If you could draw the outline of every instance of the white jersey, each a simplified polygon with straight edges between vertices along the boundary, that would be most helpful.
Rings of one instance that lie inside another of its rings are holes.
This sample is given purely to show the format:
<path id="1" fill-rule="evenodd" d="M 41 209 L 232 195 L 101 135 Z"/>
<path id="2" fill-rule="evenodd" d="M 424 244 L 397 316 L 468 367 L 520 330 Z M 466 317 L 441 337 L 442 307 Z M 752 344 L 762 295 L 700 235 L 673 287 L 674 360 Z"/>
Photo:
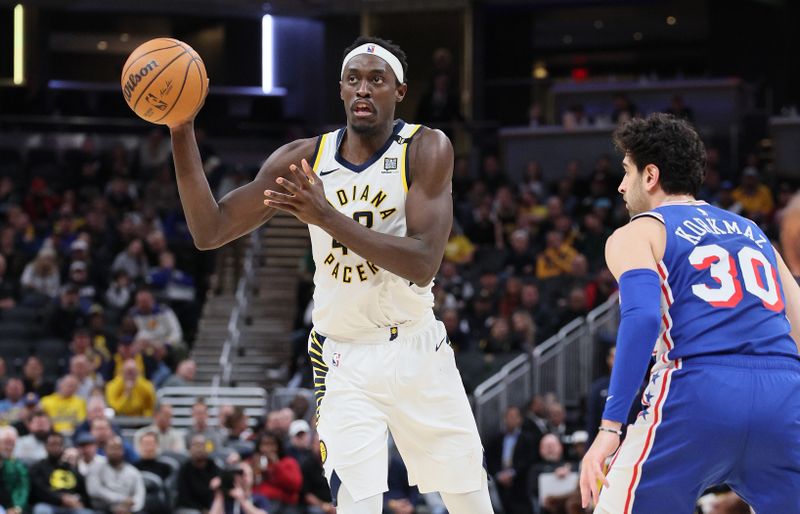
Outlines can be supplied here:
<path id="1" fill-rule="evenodd" d="M 374 264 L 345 247 L 317 226 L 309 225 L 313 256 L 316 264 L 313 321 L 316 333 L 341 341 L 385 340 L 396 336 L 401 327 L 420 321 L 433 320 L 432 308 L 433 304 L 432 284 L 420 287 Z M 408 142 L 421 127 L 397 120 L 392 134 L 386 144 L 361 166 L 349 163 L 338 152 L 346 128 L 320 135 L 312 167 L 323 182 L 327 199 L 337 210 L 375 231 L 398 236 L 406 236 L 405 202 L 408 189 Z"/>

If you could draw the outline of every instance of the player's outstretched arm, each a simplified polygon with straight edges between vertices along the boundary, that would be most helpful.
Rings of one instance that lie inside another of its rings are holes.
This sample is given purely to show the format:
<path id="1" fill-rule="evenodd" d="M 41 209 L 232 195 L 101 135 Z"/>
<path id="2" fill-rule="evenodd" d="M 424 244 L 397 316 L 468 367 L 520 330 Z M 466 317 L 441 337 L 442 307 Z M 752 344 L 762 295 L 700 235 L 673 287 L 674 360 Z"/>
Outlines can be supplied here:
<path id="1" fill-rule="evenodd" d="M 798 352 L 800 352 L 800 286 L 779 253 L 775 249 L 774 251 L 778 265 L 780 280 L 783 287 L 785 299 L 785 310 L 789 321 L 791 325 L 791 334 L 798 348 Z"/>
<path id="2" fill-rule="evenodd" d="M 215 200 L 202 167 L 202 163 L 194 132 L 193 123 L 189 122 L 170 128 L 178 189 L 188 226 L 198 249 L 205 250 L 217 248 L 253 230 L 268 220 L 276 210 L 263 204 L 263 194 L 266 189 L 276 189 L 276 178 L 288 175 L 289 164 L 312 158 L 317 138 L 299 140 L 285 145 L 274 152 L 266 161 L 253 181 L 229 193 L 218 202 Z"/>
<path id="3" fill-rule="evenodd" d="M 405 202 L 407 232 L 405 237 L 385 234 L 370 229 L 334 209 L 325 199 L 323 183 L 304 161 L 301 169 L 293 166 L 293 176 L 277 182 L 282 188 L 265 192 L 265 204 L 291 213 L 305 223 L 317 225 L 350 250 L 378 266 L 420 286 L 428 284 L 438 270 L 452 223 L 452 206 L 451 183 L 453 164 L 453 149 L 447 137 L 438 130 L 423 129 L 414 139 L 409 150 L 409 164 L 414 177 Z"/>

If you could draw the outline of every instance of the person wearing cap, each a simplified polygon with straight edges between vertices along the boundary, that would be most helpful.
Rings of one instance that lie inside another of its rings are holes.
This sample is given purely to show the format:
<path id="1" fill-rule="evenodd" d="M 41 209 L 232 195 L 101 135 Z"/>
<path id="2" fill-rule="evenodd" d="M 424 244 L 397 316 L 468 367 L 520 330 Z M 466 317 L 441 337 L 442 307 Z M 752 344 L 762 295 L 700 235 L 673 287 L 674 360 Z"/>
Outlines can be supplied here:
<path id="1" fill-rule="evenodd" d="M 80 474 L 85 478 L 96 467 L 106 462 L 106 456 L 98 454 L 98 446 L 95 438 L 90 432 L 80 432 L 74 440 L 78 452 L 77 467 Z"/>
<path id="2" fill-rule="evenodd" d="M 82 312 L 87 313 L 97 298 L 97 290 L 89 278 L 90 274 L 87 262 L 76 260 L 70 264 L 68 275 L 69 283 L 77 289 Z"/>
<path id="3" fill-rule="evenodd" d="M 287 454 L 295 458 L 302 468 L 304 461 L 312 457 L 310 448 L 311 442 L 311 428 L 307 421 L 303 419 L 298 419 L 291 422 L 288 433 L 289 444 L 287 450 Z"/>
<path id="4" fill-rule="evenodd" d="M 380 512 L 387 487 L 388 464 L 386 432 L 391 429 L 406 460 L 410 478 L 423 492 L 440 491 L 449 510 L 456 512 L 492 512 L 481 442 L 457 366 L 442 324 L 433 315 L 432 280 L 441 263 L 453 219 L 452 191 L 453 147 L 444 132 L 395 119 L 396 107 L 408 93 L 406 55 L 396 44 L 379 38 L 361 37 L 345 50 L 339 75 L 339 92 L 348 122 L 345 127 L 316 137 L 291 142 L 271 153 L 254 180 L 215 200 L 203 170 L 193 126 L 195 112 L 170 124 L 176 176 L 187 224 L 198 249 L 216 249 L 260 226 L 281 210 L 308 225 L 316 267 L 313 324 L 309 345 L 317 388 L 318 432 L 327 448 L 325 470 L 342 514 Z M 402 374 L 396 389 L 382 378 Z M 327 373 L 338 377 L 326 385 Z M 348 365 L 339 367 L 341 357 Z"/>
<path id="5" fill-rule="evenodd" d="M 14 449 L 14 457 L 28 464 L 36 462 L 46 457 L 47 453 L 45 445 L 48 435 L 52 430 L 52 423 L 49 417 L 45 412 L 38 410 L 30 417 L 27 423 L 28 434 L 19 439 Z"/>

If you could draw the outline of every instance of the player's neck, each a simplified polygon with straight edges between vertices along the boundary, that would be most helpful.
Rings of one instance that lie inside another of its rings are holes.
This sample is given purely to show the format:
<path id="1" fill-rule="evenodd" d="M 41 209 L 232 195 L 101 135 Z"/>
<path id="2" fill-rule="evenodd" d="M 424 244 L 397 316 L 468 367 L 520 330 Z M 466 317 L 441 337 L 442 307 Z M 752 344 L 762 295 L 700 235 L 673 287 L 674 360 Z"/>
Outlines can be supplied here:
<path id="1" fill-rule="evenodd" d="M 343 140 L 340 147 L 340 152 L 343 157 L 349 161 L 355 163 L 363 162 L 370 158 L 375 152 L 382 148 L 392 133 L 395 125 L 392 123 L 379 128 L 373 132 L 367 133 L 362 133 L 352 129 L 352 127 L 348 126 Z"/>
<path id="2" fill-rule="evenodd" d="M 658 199 L 654 203 L 653 208 L 664 205 L 687 203 L 695 202 L 696 200 L 693 195 L 687 194 L 679 194 L 671 195 L 665 194 Z"/>

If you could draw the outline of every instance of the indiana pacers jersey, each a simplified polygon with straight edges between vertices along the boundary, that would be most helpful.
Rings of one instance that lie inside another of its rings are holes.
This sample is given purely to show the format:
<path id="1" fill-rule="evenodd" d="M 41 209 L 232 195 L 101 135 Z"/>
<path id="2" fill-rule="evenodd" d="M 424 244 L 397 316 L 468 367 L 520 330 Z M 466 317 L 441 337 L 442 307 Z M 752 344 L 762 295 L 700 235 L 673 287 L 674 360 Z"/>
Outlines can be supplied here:
<path id="1" fill-rule="evenodd" d="M 423 320 L 433 320 L 432 308 L 433 304 L 432 284 L 420 287 L 378 266 L 350 250 L 317 226 L 309 225 L 313 256 L 316 264 L 313 321 L 316 333 L 341 341 L 387 340 L 403 325 Z M 361 165 L 351 164 L 340 155 L 339 150 L 346 129 L 342 128 L 319 137 L 312 167 L 323 182 L 327 200 L 340 212 L 373 230 L 397 236 L 406 236 L 405 201 L 409 186 L 408 151 L 409 142 L 421 127 L 396 120 L 392 134 L 381 149 Z"/>
<path id="2" fill-rule="evenodd" d="M 790 335 L 790 325 L 785 312 L 784 297 L 774 251 L 767 237 L 753 221 L 697 200 L 689 203 L 667 204 L 637 216 L 651 216 L 662 222 L 666 228 L 666 244 L 664 256 L 658 267 L 662 288 L 662 328 L 654 351 L 661 365 L 684 358 L 715 354 L 782 355 L 798 358 L 797 349 Z"/>

